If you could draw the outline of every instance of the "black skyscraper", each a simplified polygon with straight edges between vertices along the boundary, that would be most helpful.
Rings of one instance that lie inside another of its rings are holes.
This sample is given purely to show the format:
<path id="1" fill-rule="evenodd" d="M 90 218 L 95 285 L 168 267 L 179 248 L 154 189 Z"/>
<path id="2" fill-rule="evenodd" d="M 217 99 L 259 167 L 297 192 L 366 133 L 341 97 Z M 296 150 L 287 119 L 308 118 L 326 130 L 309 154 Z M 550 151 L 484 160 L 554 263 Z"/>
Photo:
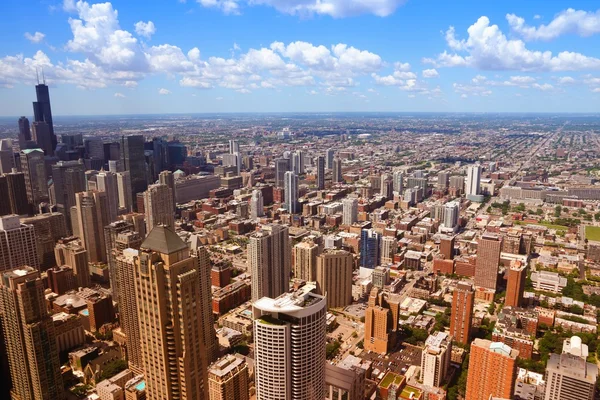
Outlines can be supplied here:
<path id="1" fill-rule="evenodd" d="M 36 122 L 45 122 L 48 124 L 51 136 L 53 149 L 55 149 L 57 144 L 57 138 L 54 132 L 50 101 L 49 92 L 48 86 L 44 83 L 40 84 L 36 85 L 36 91 L 37 101 L 33 102 L 34 118 Z"/>
<path id="2" fill-rule="evenodd" d="M 18 121 L 19 129 L 19 137 L 18 135 L 20 149 L 22 150 L 27 148 L 27 142 L 31 140 L 31 134 L 29 120 L 25 116 L 21 116 Z"/>
<path id="3" fill-rule="evenodd" d="M 146 166 L 144 148 L 144 137 L 141 135 L 131 135 L 129 136 L 123 136 L 121 143 L 121 154 L 124 170 L 130 172 L 131 185 L 132 189 L 132 200 L 133 204 L 136 204 L 136 197 L 138 193 L 142 193 L 147 189 Z"/>

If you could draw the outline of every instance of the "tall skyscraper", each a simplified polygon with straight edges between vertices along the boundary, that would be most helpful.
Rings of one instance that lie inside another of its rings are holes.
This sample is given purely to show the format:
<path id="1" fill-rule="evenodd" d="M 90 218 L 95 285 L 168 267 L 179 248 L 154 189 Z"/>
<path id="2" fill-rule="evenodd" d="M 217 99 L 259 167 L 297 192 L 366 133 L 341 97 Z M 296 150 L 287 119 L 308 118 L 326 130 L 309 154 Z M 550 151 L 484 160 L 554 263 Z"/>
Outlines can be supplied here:
<path id="1" fill-rule="evenodd" d="M 117 172 L 117 182 L 119 201 L 119 208 L 125 209 L 127 213 L 133 211 L 133 199 L 130 175 L 130 171 L 124 171 L 122 172 Z"/>
<path id="2" fill-rule="evenodd" d="M 343 183 L 342 165 L 342 161 L 340 158 L 336 158 L 333 160 L 332 181 L 334 183 Z"/>
<path id="3" fill-rule="evenodd" d="M 453 298 L 451 311 L 450 328 L 450 333 L 456 342 L 466 345 L 468 344 L 472 325 L 472 318 L 474 302 L 474 291 L 472 285 L 466 282 L 459 282 L 456 287 L 453 293 Z"/>
<path id="4" fill-rule="evenodd" d="M 32 134 L 33 140 L 37 143 L 37 147 L 44 151 L 45 156 L 54 156 L 53 138 L 49 125 L 43 121 L 39 122 L 37 121 L 32 123 Z"/>
<path id="5" fill-rule="evenodd" d="M 256 189 L 252 191 L 252 196 L 250 202 L 250 211 L 251 219 L 256 219 L 260 217 L 264 216 L 264 203 L 262 193 L 262 191 Z"/>
<path id="6" fill-rule="evenodd" d="M 213 364 L 209 368 L 208 374 L 209 400 L 227 400 L 231 399 L 242 400 L 249 400 L 249 383 L 248 368 L 244 359 L 229 354 Z"/>
<path id="7" fill-rule="evenodd" d="M 264 225 L 256 232 L 250 236 L 248 246 L 247 269 L 251 272 L 252 300 L 255 301 L 263 297 L 267 297 L 274 298 L 288 291 L 290 278 L 291 268 L 290 264 L 291 258 L 291 248 L 289 236 L 289 231 L 287 226 L 276 224 Z"/>
<path id="8" fill-rule="evenodd" d="M 138 250 L 131 248 L 125 248 L 117 255 L 118 251 L 115 251 L 115 271 L 118 271 L 118 277 L 113 288 L 113 294 L 118 294 L 119 316 L 120 326 L 126 337 L 126 353 L 129 368 L 136 373 L 143 373 L 144 366 L 140 338 L 140 334 L 138 310 L 138 301 L 135 289 L 136 281 L 135 270 L 139 255 Z"/>
<path id="9" fill-rule="evenodd" d="M 285 200 L 285 208 L 290 214 L 294 214 L 298 212 L 298 176 L 293 171 L 289 171 L 285 173 L 285 186 L 284 190 Z"/>
<path id="10" fill-rule="evenodd" d="M 9 215 L 0 217 L 0 271 L 30 266 L 37 270 L 40 266 L 34 228 L 32 225 L 21 224 L 18 215 Z"/>
<path id="11" fill-rule="evenodd" d="M 333 168 L 333 163 L 335 155 L 335 151 L 332 149 L 327 149 L 326 154 L 326 169 L 328 170 L 332 170 Z"/>
<path id="12" fill-rule="evenodd" d="M 445 204 L 444 207 L 444 216 L 443 223 L 444 227 L 448 230 L 454 231 L 458 227 L 460 208 L 460 203 L 457 201 L 453 201 Z"/>
<path id="13" fill-rule="evenodd" d="M 125 248 L 131 248 L 138 249 L 141 243 L 141 237 L 135 231 L 134 225 L 130 221 L 119 220 L 110 223 L 103 228 L 103 233 L 105 242 L 107 265 L 108 263 L 110 286 L 113 293 L 113 298 L 119 305 L 121 292 L 118 288 L 119 278 L 119 272 L 117 266 L 116 259 Z M 119 236 L 124 233 L 135 233 L 134 236 Z"/>
<path id="14" fill-rule="evenodd" d="M 173 209 L 173 199 L 172 190 L 167 185 L 161 184 L 153 184 L 155 185 L 150 185 L 143 195 L 144 201 L 144 209 L 146 217 L 147 232 L 149 232 L 156 226 L 160 224 L 167 226 L 174 230 L 175 226 L 175 221 Z"/>
<path id="15" fill-rule="evenodd" d="M 15 160 L 12 145 L 12 139 L 0 139 L 0 175 L 10 173 L 15 166 L 14 163 Z"/>
<path id="16" fill-rule="evenodd" d="M 71 221 L 73 234 L 81 239 L 83 245 L 88 252 L 89 262 L 106 262 L 106 251 L 104 233 L 103 235 L 104 228 L 109 222 L 108 205 L 106 193 L 95 191 L 85 191 L 76 194 L 76 205 L 71 208 Z"/>
<path id="17" fill-rule="evenodd" d="M 441 387 L 443 383 L 450 366 L 450 362 L 452 350 L 452 337 L 444 332 L 436 332 L 427 338 L 421 357 L 421 380 L 424 385 L 431 387 Z"/>
<path id="18" fill-rule="evenodd" d="M 24 267 L 1 272 L 0 289 L 0 313 L 7 351 L 12 382 L 11 399 L 64 399 L 63 386 L 54 323 L 47 310 L 43 284 L 38 271 L 30 267 Z"/>
<path id="19" fill-rule="evenodd" d="M 441 171 L 442 172 L 439 172 L 437 178 L 438 176 L 437 189 L 440 190 L 444 190 L 448 188 L 449 186 L 450 173 L 445 171 Z"/>
<path id="20" fill-rule="evenodd" d="M 344 198 L 342 201 L 343 208 L 342 225 L 350 226 L 355 223 L 358 219 L 358 198 Z"/>
<path id="21" fill-rule="evenodd" d="M 25 175 L 25 180 L 27 191 L 27 196 L 32 210 L 36 210 L 41 202 L 48 201 L 48 189 L 46 168 L 45 163 L 44 152 L 40 149 L 27 149 L 20 152 L 21 167 Z"/>
<path id="22" fill-rule="evenodd" d="M 255 378 L 257 399 L 266 400 L 309 400 L 325 398 L 326 331 L 326 297 L 315 294 L 315 284 L 307 284 L 294 292 L 285 293 L 276 298 L 261 298 L 253 303 L 255 348 Z"/>
<path id="23" fill-rule="evenodd" d="M 471 345 L 467 383 L 465 400 L 488 400 L 492 397 L 496 397 L 508 399 L 512 396 L 517 375 L 517 365 L 516 360 L 519 352 L 504 344 L 478 338 L 473 341 Z"/>
<path id="24" fill-rule="evenodd" d="M 316 280 L 318 293 L 327 295 L 327 308 L 333 308 L 344 307 L 351 304 L 352 298 L 353 258 L 349 252 L 342 250 L 334 250 L 328 249 L 323 253 L 318 255 L 317 260 Z"/>
<path id="25" fill-rule="evenodd" d="M 521 307 L 523 302 L 523 296 L 525 288 L 526 274 L 526 265 L 516 260 L 512 260 L 510 267 L 506 270 L 507 278 L 507 287 L 505 301 L 505 306 L 517 307 Z"/>
<path id="26" fill-rule="evenodd" d="M 235 140 L 229 140 L 229 154 L 232 154 L 239 153 L 239 143 Z"/>
<path id="27" fill-rule="evenodd" d="M 38 256 L 40 260 L 40 266 L 42 271 L 56 265 L 55 252 L 55 245 L 58 240 L 67 236 L 67 230 L 64 214 L 54 212 L 41 214 L 31 217 L 21 218 L 21 223 L 25 225 L 30 225 L 34 227 L 35 240 L 38 251 Z"/>
<path id="28" fill-rule="evenodd" d="M 209 252 L 198 240 L 198 236 L 193 236 L 190 246 L 192 251 L 192 255 L 197 257 L 199 266 L 201 287 L 201 291 L 202 297 L 195 299 L 200 302 L 202 312 L 200 315 L 203 328 L 203 335 L 208 364 L 218 359 L 219 347 L 214 326 L 214 319 L 212 311 L 212 284 L 211 275 L 212 267 Z"/>
<path id="29" fill-rule="evenodd" d="M 594 363 L 590 363 L 586 362 L 589 350 L 587 345 L 583 344 L 581 338 L 574 336 L 563 342 L 562 354 L 551 354 L 547 364 L 545 377 L 546 381 L 546 385 L 545 400 L 595 400 L 595 386 L 598 375 L 598 366 Z"/>
<path id="30" fill-rule="evenodd" d="M 119 208 L 119 196 L 117 174 L 113 172 L 102 171 L 96 175 L 97 189 L 98 191 L 106 193 L 108 206 L 109 222 L 117 221 L 118 212 Z"/>
<path id="31" fill-rule="evenodd" d="M 39 82 L 36 86 L 36 95 L 37 101 L 33 103 L 34 118 L 35 122 L 44 122 L 48 125 L 50 134 L 51 134 L 52 152 L 56 148 L 57 142 L 57 138 L 54 131 L 50 100 L 49 91 L 48 87 L 44 81 L 41 85 Z"/>
<path id="32" fill-rule="evenodd" d="M 296 175 L 300 175 L 304 174 L 305 170 L 304 153 L 302 150 L 296 150 L 292 155 L 292 170 Z"/>
<path id="33" fill-rule="evenodd" d="M 30 126 L 28 118 L 24 116 L 21 116 L 18 121 L 19 131 L 18 140 L 19 138 L 19 146 L 20 150 L 28 149 L 28 142 L 32 141 L 31 135 Z"/>
<path id="34" fill-rule="evenodd" d="M 281 158 L 276 160 L 275 161 L 276 186 L 282 188 L 284 187 L 285 181 L 285 173 L 290 170 L 290 160 L 285 158 Z"/>
<path id="35" fill-rule="evenodd" d="M 54 197 L 58 212 L 62 213 L 66 218 L 68 230 L 71 231 L 70 211 L 72 207 L 76 205 L 75 194 L 86 190 L 85 171 L 85 165 L 77 161 L 61 161 L 52 166 L 52 175 L 54 186 Z"/>
<path id="36" fill-rule="evenodd" d="M 5 191 L 0 200 L 9 211 L 4 215 L 12 214 L 21 215 L 26 215 L 30 213 L 30 209 L 27 196 L 27 190 L 24 173 L 20 172 L 11 172 L 0 177 L 0 186 L 3 186 Z"/>
<path id="37" fill-rule="evenodd" d="M 87 250 L 82 245 L 81 240 L 75 237 L 67 237 L 69 238 L 59 239 L 55 247 L 55 258 L 58 266 L 68 266 L 72 268 L 74 281 L 76 287 L 89 287 L 91 283 Z"/>
<path id="38" fill-rule="evenodd" d="M 316 277 L 317 261 L 317 257 L 321 251 L 319 245 L 310 240 L 305 240 L 294 246 L 293 253 L 294 262 L 293 265 L 293 272 L 294 278 L 306 281 L 315 281 Z"/>
<path id="39" fill-rule="evenodd" d="M 398 240 L 394 237 L 386 236 L 381 238 L 381 252 L 380 254 L 381 264 L 390 264 L 394 262 L 394 256 L 397 252 L 398 248 Z"/>
<path id="40" fill-rule="evenodd" d="M 366 268 L 373 269 L 378 266 L 381 262 L 380 247 L 381 249 L 381 237 L 383 236 L 374 229 L 363 229 L 361 232 L 361 241 L 360 264 L 361 268 Z"/>
<path id="41" fill-rule="evenodd" d="M 141 135 L 132 135 L 128 136 L 123 136 L 121 140 L 121 155 L 124 169 L 130 173 L 130 179 L 132 198 L 132 204 L 135 204 L 135 196 L 139 193 L 144 192 L 147 188 L 146 166 L 144 148 L 144 137 Z"/>
<path id="42" fill-rule="evenodd" d="M 502 237 L 498 236 L 499 235 L 485 233 L 478 242 L 477 249 L 477 256 L 475 274 L 475 285 L 481 287 L 495 291 L 497 286 L 498 272 L 500 260 L 500 256 L 502 247 Z"/>
<path id="43" fill-rule="evenodd" d="M 465 193 L 469 199 L 469 195 L 470 197 L 477 196 L 481 194 L 481 186 L 480 188 L 481 181 L 482 167 L 478 164 L 468 166 Z"/>
<path id="44" fill-rule="evenodd" d="M 392 329 L 392 314 L 389 308 L 383 307 L 382 300 L 382 296 L 380 296 L 379 289 L 373 288 L 371 291 L 368 302 L 368 306 L 365 312 L 365 330 L 364 349 L 368 351 L 372 351 L 383 355 L 387 354 L 391 340 L 390 339 L 390 332 Z"/>
<path id="45" fill-rule="evenodd" d="M 325 158 L 322 156 L 318 156 L 316 161 L 317 171 L 317 189 L 321 190 L 325 189 Z"/>
<path id="46" fill-rule="evenodd" d="M 168 171 L 164 170 L 166 171 L 161 171 L 159 174 L 159 183 L 168 186 L 170 190 L 171 188 L 172 197 L 173 211 L 176 212 L 176 208 L 175 187 L 175 181 L 174 174 L 170 171 Z"/>
<path id="47" fill-rule="evenodd" d="M 202 297 L 202 292 L 198 258 L 190 255 L 190 248 L 169 227 L 157 226 L 151 231 L 142 244 L 135 265 L 136 282 L 135 287 L 137 302 L 141 350 L 146 380 L 146 392 L 148 400 L 200 400 L 208 398 L 207 368 L 208 364 L 205 350 L 202 321 L 199 317 L 202 313 L 202 303 L 194 300 Z"/>
<path id="48" fill-rule="evenodd" d="M 393 188 L 395 193 L 402 194 L 404 191 L 404 173 L 401 171 L 399 171 L 398 170 L 393 172 Z"/>

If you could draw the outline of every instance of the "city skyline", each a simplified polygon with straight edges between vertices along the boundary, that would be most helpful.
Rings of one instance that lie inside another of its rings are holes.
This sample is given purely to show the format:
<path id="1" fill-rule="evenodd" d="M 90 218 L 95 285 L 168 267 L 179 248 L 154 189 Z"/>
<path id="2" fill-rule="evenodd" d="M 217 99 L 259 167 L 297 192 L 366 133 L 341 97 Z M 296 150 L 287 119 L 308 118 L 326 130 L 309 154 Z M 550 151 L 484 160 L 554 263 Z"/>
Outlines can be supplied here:
<path id="1" fill-rule="evenodd" d="M 36 83 L 36 69 L 52 88 L 56 115 L 222 112 L 398 111 L 419 112 L 571 111 L 592 112 L 600 91 L 598 43 L 598 12 L 582 1 L 563 4 L 504 2 L 500 5 L 463 3 L 450 6 L 440 2 L 433 7 L 422 2 L 389 0 L 373 3 L 357 0 L 350 2 L 306 0 L 292 3 L 285 1 L 205 1 L 144 6 L 141 12 L 135 2 L 96 3 L 70 0 L 42 7 L 21 3 L 7 11 L 6 20 L 0 31 L 9 40 L 3 43 L 0 73 L 0 104 L 4 116 L 30 115 L 24 107 L 30 94 L 28 86 Z M 265 32 L 253 26 L 258 17 L 270 27 Z"/>

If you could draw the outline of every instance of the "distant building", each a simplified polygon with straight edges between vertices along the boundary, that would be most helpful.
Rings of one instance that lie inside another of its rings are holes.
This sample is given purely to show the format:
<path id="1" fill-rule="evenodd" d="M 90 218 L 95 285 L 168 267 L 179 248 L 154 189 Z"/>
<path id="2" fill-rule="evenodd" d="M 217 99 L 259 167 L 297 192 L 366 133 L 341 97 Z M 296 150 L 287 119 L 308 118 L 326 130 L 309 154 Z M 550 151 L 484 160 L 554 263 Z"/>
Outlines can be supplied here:
<path id="1" fill-rule="evenodd" d="M 342 200 L 343 207 L 343 211 L 342 224 L 348 226 L 352 225 L 357 221 L 358 217 L 358 200 L 355 198 L 346 198 Z"/>
<path id="2" fill-rule="evenodd" d="M 327 250 L 317 256 L 317 265 L 316 278 L 318 293 L 327 295 L 327 308 L 333 308 L 344 307 L 351 304 L 352 300 L 353 257 L 349 252 L 342 250 Z"/>
<path id="3" fill-rule="evenodd" d="M 380 252 L 381 242 L 382 235 L 373 229 L 362 229 L 361 234 L 360 267 L 372 269 L 381 264 Z"/>
<path id="4" fill-rule="evenodd" d="M 298 177 L 295 172 L 289 171 L 285 173 L 284 181 L 285 179 L 284 197 L 285 195 L 285 208 L 290 214 L 294 214 L 298 213 Z"/>
<path id="5" fill-rule="evenodd" d="M 294 278 L 301 279 L 305 281 L 315 281 L 317 274 L 317 257 L 321 251 L 320 246 L 309 239 L 301 242 L 294 246 L 293 256 L 294 260 L 293 267 L 293 272 Z"/>
<path id="6" fill-rule="evenodd" d="M 459 282 L 454 290 L 451 313 L 450 326 L 450 334 L 457 342 L 465 345 L 469 343 L 470 332 L 471 332 L 473 308 L 474 304 L 474 291 L 471 284 L 464 282 Z"/>
<path id="7" fill-rule="evenodd" d="M 482 287 L 488 289 L 495 290 L 497 286 L 499 263 L 500 265 L 500 256 L 502 245 L 502 237 L 491 234 L 485 234 L 478 240 L 477 251 L 477 256 L 475 274 L 475 286 Z"/>
<path id="8" fill-rule="evenodd" d="M 526 277 L 526 265 L 521 263 L 520 261 L 512 261 L 510 267 L 506 270 L 507 278 L 507 287 L 505 301 L 505 306 L 518 307 L 522 306 Z"/>
<path id="9" fill-rule="evenodd" d="M 15 215 L 0 216 L 0 271 L 24 267 L 25 266 L 33 267 L 37 270 L 40 265 L 34 228 L 32 225 L 27 225 L 20 222 L 19 216 Z"/>

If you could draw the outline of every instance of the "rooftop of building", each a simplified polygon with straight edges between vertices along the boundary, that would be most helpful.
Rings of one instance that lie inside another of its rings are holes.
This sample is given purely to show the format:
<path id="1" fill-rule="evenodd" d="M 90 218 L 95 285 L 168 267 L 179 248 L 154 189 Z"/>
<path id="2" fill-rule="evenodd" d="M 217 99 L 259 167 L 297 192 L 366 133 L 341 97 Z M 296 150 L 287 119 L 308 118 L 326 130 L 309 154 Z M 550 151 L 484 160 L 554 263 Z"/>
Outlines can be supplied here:
<path id="1" fill-rule="evenodd" d="M 187 244 L 172 230 L 165 226 L 160 225 L 153 228 L 146 238 L 142 243 L 140 247 L 142 249 L 146 249 L 163 254 L 172 254 L 189 248 Z"/>
<path id="2" fill-rule="evenodd" d="M 209 374 L 211 374 L 220 377 L 226 376 L 245 364 L 245 360 L 234 356 L 235 355 L 228 355 L 213 363 L 209 368 Z"/>
<path id="3" fill-rule="evenodd" d="M 316 284 L 312 283 L 308 283 L 297 290 L 285 293 L 274 299 L 264 297 L 258 300 L 254 303 L 254 307 L 263 311 L 270 312 L 292 313 L 298 311 L 304 310 L 321 302 L 325 301 L 325 297 L 315 293 L 316 288 Z"/>

